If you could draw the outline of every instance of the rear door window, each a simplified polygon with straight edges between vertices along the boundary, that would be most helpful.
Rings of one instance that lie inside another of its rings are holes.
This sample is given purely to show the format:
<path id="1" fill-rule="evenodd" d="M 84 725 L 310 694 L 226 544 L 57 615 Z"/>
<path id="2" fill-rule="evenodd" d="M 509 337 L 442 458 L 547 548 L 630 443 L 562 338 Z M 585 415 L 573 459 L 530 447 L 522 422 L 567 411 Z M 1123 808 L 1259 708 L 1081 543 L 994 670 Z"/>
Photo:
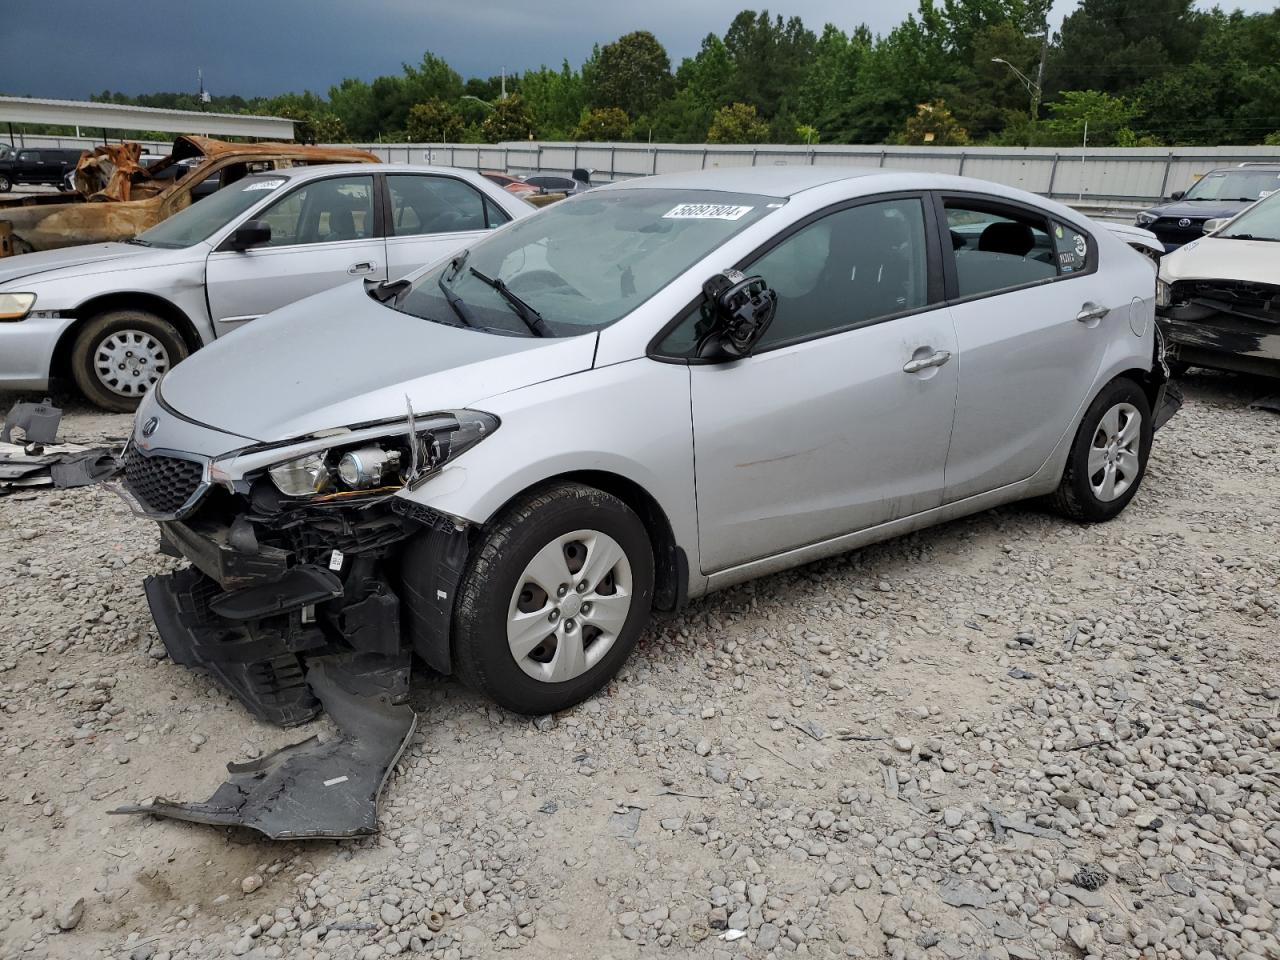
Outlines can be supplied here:
<path id="1" fill-rule="evenodd" d="M 946 201 L 946 220 L 955 267 L 959 298 L 971 297 L 1052 279 L 1058 276 L 1058 249 L 1050 235 L 1046 219 L 1012 208 L 1004 208 L 997 204 Z"/>
<path id="2" fill-rule="evenodd" d="M 444 176 L 404 174 L 386 176 L 391 199 L 392 224 L 391 235 L 403 236 L 485 230 L 488 224 L 485 199 L 479 191 L 459 180 Z"/>

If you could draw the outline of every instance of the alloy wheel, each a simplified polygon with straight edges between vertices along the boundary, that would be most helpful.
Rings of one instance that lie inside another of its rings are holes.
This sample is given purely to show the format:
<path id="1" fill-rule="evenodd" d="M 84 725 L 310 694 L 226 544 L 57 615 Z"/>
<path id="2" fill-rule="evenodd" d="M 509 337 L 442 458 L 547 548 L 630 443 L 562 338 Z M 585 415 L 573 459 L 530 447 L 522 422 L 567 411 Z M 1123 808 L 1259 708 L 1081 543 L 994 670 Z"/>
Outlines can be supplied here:
<path id="1" fill-rule="evenodd" d="M 94 369 L 100 382 L 114 394 L 136 399 L 146 393 L 169 367 L 169 356 L 163 345 L 149 333 L 133 329 L 112 332 L 100 342 L 94 352 Z"/>
<path id="2" fill-rule="evenodd" d="M 1140 453 L 1142 430 L 1142 416 L 1133 404 L 1122 402 L 1111 407 L 1104 413 L 1095 430 L 1088 457 L 1088 473 L 1090 486 L 1095 497 L 1102 502 L 1113 501 L 1124 495 L 1137 480 L 1141 469 Z"/>
<path id="3" fill-rule="evenodd" d="M 631 609 L 633 584 L 631 567 L 623 547 L 609 535 L 594 530 L 579 530 L 557 537 L 538 551 L 518 579 L 508 608 L 507 637 L 513 659 L 528 676 L 546 683 L 560 683 L 579 677 L 601 660 L 618 639 Z"/>

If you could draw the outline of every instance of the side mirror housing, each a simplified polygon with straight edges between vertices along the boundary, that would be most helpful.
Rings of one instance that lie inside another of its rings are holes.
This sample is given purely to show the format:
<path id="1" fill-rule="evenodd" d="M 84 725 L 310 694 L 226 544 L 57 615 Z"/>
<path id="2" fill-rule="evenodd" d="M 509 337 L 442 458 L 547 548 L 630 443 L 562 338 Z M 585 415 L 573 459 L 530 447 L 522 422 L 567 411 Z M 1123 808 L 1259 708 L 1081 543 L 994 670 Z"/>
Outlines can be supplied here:
<path id="1" fill-rule="evenodd" d="M 1172 201 L 1177 201 L 1182 200 L 1185 194 L 1185 191 L 1178 190 L 1171 193 L 1169 199 Z"/>
<path id="2" fill-rule="evenodd" d="M 572 179 L 581 183 L 589 184 L 590 182 L 591 171 L 584 168 L 577 168 L 572 171 L 571 176 Z"/>
<path id="3" fill-rule="evenodd" d="M 707 360 L 730 361 L 747 357 L 767 331 L 776 313 L 777 296 L 760 276 L 747 277 L 738 270 L 727 270 L 705 281 L 703 291 L 710 314 L 709 329 L 697 344 L 697 357 Z"/>
<path id="4" fill-rule="evenodd" d="M 253 247 L 262 245 L 270 242 L 272 234 L 270 225 L 260 220 L 249 220 L 238 227 L 231 236 L 230 245 L 233 249 L 242 252 Z"/>
<path id="5" fill-rule="evenodd" d="M 1233 218 L 1229 217 L 1223 217 L 1221 218 L 1215 218 L 1207 219 L 1203 225 L 1203 231 L 1206 236 L 1220 229 L 1228 223 Z"/>

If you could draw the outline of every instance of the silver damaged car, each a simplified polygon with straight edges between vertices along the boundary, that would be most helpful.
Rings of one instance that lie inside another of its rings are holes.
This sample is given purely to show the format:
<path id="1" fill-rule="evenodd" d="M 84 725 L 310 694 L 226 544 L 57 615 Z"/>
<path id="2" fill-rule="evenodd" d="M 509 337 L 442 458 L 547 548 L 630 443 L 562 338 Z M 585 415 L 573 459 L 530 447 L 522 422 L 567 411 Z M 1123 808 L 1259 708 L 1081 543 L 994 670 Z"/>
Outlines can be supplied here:
<path id="1" fill-rule="evenodd" d="M 346 286 L 284 308 L 188 359 L 143 399 L 125 455 L 125 484 L 138 509 L 158 520 L 165 548 L 191 567 L 146 583 L 159 631 L 175 660 L 214 671 L 257 716 L 289 725 L 359 697 L 383 707 L 403 701 L 414 656 L 526 715 L 562 711 L 601 689 L 627 660 L 654 610 L 672 610 L 706 592 L 1015 500 L 1044 496 L 1070 519 L 1093 522 L 1115 518 L 1139 491 L 1156 427 L 1174 411 L 1154 321 L 1154 265 L 1107 230 L 1063 206 L 1011 188 L 954 176 L 777 167 L 671 175 L 606 186 L 552 206 L 401 282 Z M 408 734 L 403 714 L 386 742 Z"/>

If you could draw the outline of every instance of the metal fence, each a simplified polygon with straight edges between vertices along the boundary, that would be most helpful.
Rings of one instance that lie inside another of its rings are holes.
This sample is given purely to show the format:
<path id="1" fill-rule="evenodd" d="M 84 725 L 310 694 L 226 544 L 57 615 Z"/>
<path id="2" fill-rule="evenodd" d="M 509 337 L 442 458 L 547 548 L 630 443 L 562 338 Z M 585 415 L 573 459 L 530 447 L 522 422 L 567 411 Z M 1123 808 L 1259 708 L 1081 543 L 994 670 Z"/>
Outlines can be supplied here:
<path id="1" fill-rule="evenodd" d="M 1146 203 L 1188 186 L 1210 169 L 1247 162 L 1280 161 L 1280 148 L 1261 146 L 1187 148 L 1060 148 L 972 147 L 724 145 L 535 142 L 516 141 L 497 145 L 349 143 L 371 151 L 387 161 L 432 164 L 523 173 L 567 173 L 579 167 L 593 170 L 597 180 L 607 181 L 663 173 L 728 167 L 797 165 L 876 168 L 958 174 L 990 180 L 1082 206 Z M 26 136 L 18 145 L 90 148 L 102 142 L 91 138 Z M 167 152 L 167 143 L 145 143 L 148 151 Z"/>
<path id="2" fill-rule="evenodd" d="M 727 167 L 797 165 L 876 168 L 957 174 L 994 181 L 1060 200 L 1081 203 L 1138 203 L 1150 201 L 1187 187 L 1210 169 L 1247 162 L 1280 161 L 1280 148 L 1261 146 L 1198 148 L 1060 148 L 754 145 L 741 146 L 613 143 L 512 142 L 494 145 L 448 144 L 353 144 L 374 152 L 389 162 L 407 162 L 526 173 L 536 172 L 565 174 L 577 167 L 592 169 L 599 180 L 613 180 L 663 173 Z"/>

